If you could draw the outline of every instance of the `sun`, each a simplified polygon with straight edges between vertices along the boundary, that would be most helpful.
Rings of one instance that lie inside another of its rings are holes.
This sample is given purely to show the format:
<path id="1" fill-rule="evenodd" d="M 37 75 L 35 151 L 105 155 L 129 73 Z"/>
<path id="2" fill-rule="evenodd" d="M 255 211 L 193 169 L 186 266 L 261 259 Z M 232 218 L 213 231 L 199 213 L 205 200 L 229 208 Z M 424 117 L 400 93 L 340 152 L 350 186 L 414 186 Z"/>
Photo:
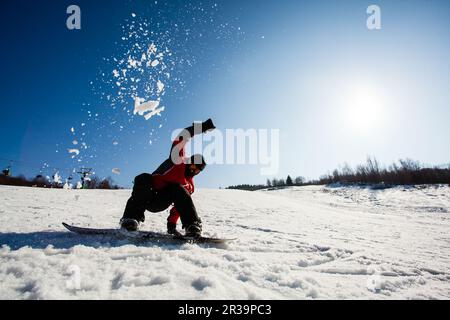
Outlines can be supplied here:
<path id="1" fill-rule="evenodd" d="M 377 127 L 382 124 L 385 106 L 385 100 L 382 92 L 374 87 L 357 86 L 348 91 L 344 103 L 344 114 L 346 125 L 359 131 L 366 131 Z"/>

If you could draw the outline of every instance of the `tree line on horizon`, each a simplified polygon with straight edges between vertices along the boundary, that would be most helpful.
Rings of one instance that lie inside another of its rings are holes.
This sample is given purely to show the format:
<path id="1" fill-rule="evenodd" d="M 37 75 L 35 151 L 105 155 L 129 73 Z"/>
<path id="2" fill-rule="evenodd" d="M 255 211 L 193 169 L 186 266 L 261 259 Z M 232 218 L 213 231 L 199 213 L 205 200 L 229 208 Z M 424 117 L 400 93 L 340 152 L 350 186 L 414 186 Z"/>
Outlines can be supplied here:
<path id="1" fill-rule="evenodd" d="M 65 183 L 51 181 L 46 177 L 39 175 L 33 178 L 27 178 L 23 175 L 15 176 L 11 176 L 3 172 L 0 176 L 0 185 L 21 186 L 29 187 L 50 188 L 64 188 Z M 85 180 L 82 185 L 82 189 L 121 189 L 121 187 L 115 184 L 111 177 L 107 177 L 102 179 L 95 175 Z"/>
<path id="2" fill-rule="evenodd" d="M 344 185 L 367 184 L 380 184 L 385 186 L 425 184 L 450 184 L 450 164 L 443 166 L 436 166 L 432 167 L 423 165 L 419 162 L 411 159 L 400 159 L 398 163 L 394 163 L 387 167 L 382 167 L 379 162 L 375 157 L 368 157 L 365 164 L 358 165 L 353 168 L 346 164 L 335 170 L 322 176 L 317 180 L 307 180 L 303 177 L 299 176 L 293 179 L 289 174 L 286 179 L 267 179 L 266 184 L 243 184 L 226 187 L 228 189 L 234 189 L 252 191 L 264 189 L 273 189 L 294 186 L 317 185 L 326 185 L 339 183 Z M 14 177 L 9 174 L 9 171 L 4 170 L 0 176 L 0 185 L 26 186 L 31 187 L 54 188 L 64 188 L 64 183 L 52 181 L 42 175 L 38 175 L 34 178 L 29 179 L 22 175 Z M 121 187 L 115 184 L 111 177 L 102 179 L 94 175 L 83 181 L 83 189 L 121 189 Z"/>
<path id="3" fill-rule="evenodd" d="M 333 170 L 333 172 L 321 177 L 319 180 L 320 184 L 342 183 L 343 184 L 375 184 L 396 185 L 410 185 L 433 184 L 450 184 L 450 164 L 441 167 L 437 166 L 432 167 L 423 165 L 419 162 L 411 159 L 400 159 L 397 164 L 395 162 L 387 167 L 382 167 L 379 162 L 375 157 L 368 157 L 365 164 L 359 165 L 352 169 L 347 163 L 342 168 Z"/>
<path id="4" fill-rule="evenodd" d="M 230 186 L 226 189 L 234 189 L 251 191 L 262 190 L 260 189 L 280 188 L 290 186 L 302 186 L 309 183 L 304 178 L 300 176 L 293 179 L 289 174 L 286 179 L 276 179 L 278 178 L 271 179 L 267 179 L 266 184 L 254 185 L 249 184 L 245 184 Z"/>
<path id="5" fill-rule="evenodd" d="M 286 179 L 268 179 L 265 185 L 261 184 L 257 185 L 245 184 L 237 185 L 228 187 L 227 189 L 233 189 L 253 191 L 257 190 L 275 188 L 282 188 L 292 186 L 319 185 L 326 185 L 339 183 L 345 185 L 374 184 L 387 186 L 404 185 L 437 184 L 450 184 L 450 164 L 443 166 L 436 166 L 432 167 L 423 165 L 419 162 L 411 159 L 400 159 L 398 163 L 394 163 L 386 167 L 382 167 L 377 158 L 368 156 L 365 164 L 357 165 L 354 169 L 345 163 L 342 167 L 322 176 L 317 180 L 310 180 L 306 181 L 303 177 L 298 177 L 293 180 L 289 175 Z"/>

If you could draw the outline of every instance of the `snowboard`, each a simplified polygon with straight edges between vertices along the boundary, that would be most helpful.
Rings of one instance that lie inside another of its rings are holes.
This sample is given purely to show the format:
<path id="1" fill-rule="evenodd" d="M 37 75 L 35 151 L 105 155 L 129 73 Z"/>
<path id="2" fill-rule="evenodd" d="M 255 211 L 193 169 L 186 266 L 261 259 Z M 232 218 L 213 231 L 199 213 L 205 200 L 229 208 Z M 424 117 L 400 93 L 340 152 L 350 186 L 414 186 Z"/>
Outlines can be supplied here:
<path id="1" fill-rule="evenodd" d="M 65 228 L 74 233 L 82 235 L 93 235 L 108 236 L 120 239 L 130 239 L 140 241 L 165 241 L 193 243 L 204 244 L 224 244 L 230 241 L 237 240 L 235 239 L 226 239 L 206 237 L 202 237 L 196 238 L 186 237 L 182 234 L 174 235 L 160 233 L 156 232 L 146 231 L 140 231 L 130 232 L 125 230 L 119 229 L 101 229 L 85 228 L 73 226 L 65 223 L 62 223 Z"/>

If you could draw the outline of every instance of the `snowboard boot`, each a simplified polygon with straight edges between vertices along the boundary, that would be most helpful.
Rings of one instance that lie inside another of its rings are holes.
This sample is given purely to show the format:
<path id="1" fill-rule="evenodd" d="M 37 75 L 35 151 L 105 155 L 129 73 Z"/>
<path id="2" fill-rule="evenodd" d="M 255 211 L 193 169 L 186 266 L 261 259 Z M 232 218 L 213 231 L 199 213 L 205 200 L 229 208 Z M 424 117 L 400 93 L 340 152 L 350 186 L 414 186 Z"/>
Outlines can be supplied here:
<path id="1" fill-rule="evenodd" d="M 202 225 L 200 221 L 197 221 L 190 225 L 185 228 L 186 230 L 185 237 L 190 238 L 199 238 L 201 235 L 202 229 Z"/>
<path id="2" fill-rule="evenodd" d="M 168 234 L 172 235 L 176 237 L 183 237 L 183 236 L 176 228 L 176 224 L 169 222 L 167 224 L 167 230 Z"/>
<path id="3" fill-rule="evenodd" d="M 180 232 L 176 229 L 176 224 L 172 223 L 173 222 L 168 222 L 167 225 L 167 233 L 171 235 L 178 236 L 182 236 Z"/>
<path id="4" fill-rule="evenodd" d="M 139 223 L 138 221 L 134 219 L 124 218 L 125 219 L 121 219 L 120 223 L 121 229 L 123 229 L 127 231 L 132 232 L 138 231 L 139 227 Z"/>

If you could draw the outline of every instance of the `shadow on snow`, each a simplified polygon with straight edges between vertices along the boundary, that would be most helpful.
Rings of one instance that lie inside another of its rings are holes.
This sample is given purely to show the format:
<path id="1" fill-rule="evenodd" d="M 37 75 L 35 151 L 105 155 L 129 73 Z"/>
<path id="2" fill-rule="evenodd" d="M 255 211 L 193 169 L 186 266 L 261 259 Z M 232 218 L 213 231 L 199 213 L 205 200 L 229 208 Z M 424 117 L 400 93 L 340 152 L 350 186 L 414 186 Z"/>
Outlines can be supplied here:
<path id="1" fill-rule="evenodd" d="M 42 232 L 20 233 L 0 233 L 0 246 L 6 245 L 12 249 L 10 250 L 17 250 L 23 247 L 30 247 L 34 249 L 44 249 L 51 245 L 52 246 L 57 249 L 68 249 L 78 245 L 88 246 L 96 248 L 105 247 L 119 247 L 127 245 L 133 245 L 146 247 L 151 246 L 163 246 L 167 249 L 177 249 L 185 243 L 176 242 L 168 240 L 148 240 L 118 239 L 110 236 L 98 235 L 79 235 L 69 232 L 43 231 Z"/>

